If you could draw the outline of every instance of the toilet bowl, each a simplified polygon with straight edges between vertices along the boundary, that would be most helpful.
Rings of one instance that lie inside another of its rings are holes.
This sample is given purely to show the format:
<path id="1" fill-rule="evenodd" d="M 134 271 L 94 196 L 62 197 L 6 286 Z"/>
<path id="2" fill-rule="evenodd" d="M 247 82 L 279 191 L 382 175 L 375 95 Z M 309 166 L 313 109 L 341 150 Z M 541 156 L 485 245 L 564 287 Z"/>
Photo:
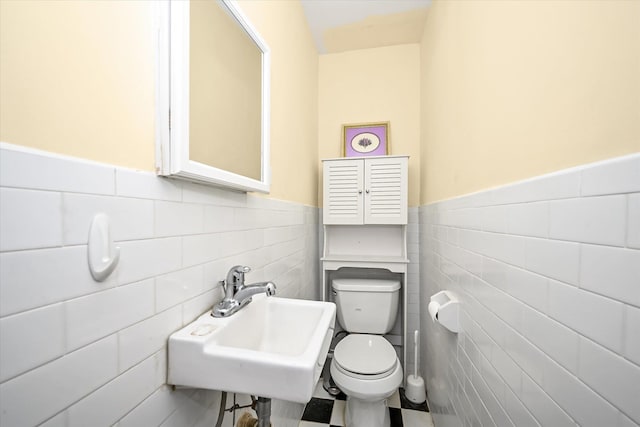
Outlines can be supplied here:
<path id="1" fill-rule="evenodd" d="M 403 379 L 403 371 L 395 349 L 382 335 L 392 330 L 396 318 L 399 301 L 400 282 L 396 280 L 364 279 L 345 278 L 332 280 L 332 289 L 336 300 L 338 322 L 349 334 L 335 346 L 330 368 L 332 379 L 347 397 L 345 416 L 346 427 L 390 427 L 390 419 L 387 400 L 399 387 Z"/>
<path id="2" fill-rule="evenodd" d="M 347 427 L 388 427 L 390 423 L 389 413 L 386 399 L 393 395 L 402 382 L 403 375 L 401 366 L 393 346 L 381 336 L 365 334 L 353 334 L 344 338 L 336 347 L 330 368 L 332 377 L 337 386 L 347 395 L 347 400 L 345 412 L 345 422 Z"/>

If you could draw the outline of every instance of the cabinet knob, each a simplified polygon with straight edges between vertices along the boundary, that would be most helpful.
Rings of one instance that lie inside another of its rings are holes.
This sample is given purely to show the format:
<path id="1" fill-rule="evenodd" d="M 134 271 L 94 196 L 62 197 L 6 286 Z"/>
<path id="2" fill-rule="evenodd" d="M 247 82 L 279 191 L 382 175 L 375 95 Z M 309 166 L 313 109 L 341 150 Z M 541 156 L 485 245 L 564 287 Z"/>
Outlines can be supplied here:
<path id="1" fill-rule="evenodd" d="M 360 190 L 359 189 L 358 194 L 362 194 L 362 190 Z"/>
<path id="2" fill-rule="evenodd" d="M 366 191 L 366 192 L 368 195 L 370 191 L 369 190 L 368 188 Z"/>

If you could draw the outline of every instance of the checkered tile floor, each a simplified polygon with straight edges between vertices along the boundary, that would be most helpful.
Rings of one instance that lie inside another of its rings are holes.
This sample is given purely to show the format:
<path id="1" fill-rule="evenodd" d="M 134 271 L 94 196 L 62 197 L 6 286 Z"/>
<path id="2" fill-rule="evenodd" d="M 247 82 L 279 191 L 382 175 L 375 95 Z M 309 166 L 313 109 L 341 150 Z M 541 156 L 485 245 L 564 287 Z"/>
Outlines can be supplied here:
<path id="1" fill-rule="evenodd" d="M 312 400 L 306 406 L 299 427 L 340 427 L 344 426 L 344 410 L 346 401 L 343 393 L 334 398 L 322 388 L 322 378 L 316 387 Z M 427 406 L 426 402 L 421 405 L 415 405 L 404 397 L 404 390 L 400 388 L 388 401 L 390 415 L 391 427 L 433 427 L 433 422 Z"/>

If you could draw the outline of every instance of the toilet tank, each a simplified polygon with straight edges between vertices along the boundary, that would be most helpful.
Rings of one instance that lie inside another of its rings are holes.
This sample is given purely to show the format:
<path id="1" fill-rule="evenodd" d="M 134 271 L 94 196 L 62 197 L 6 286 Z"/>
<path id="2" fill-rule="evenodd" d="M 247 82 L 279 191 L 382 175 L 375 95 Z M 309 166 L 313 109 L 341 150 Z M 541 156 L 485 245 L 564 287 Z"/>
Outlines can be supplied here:
<path id="1" fill-rule="evenodd" d="M 400 282 L 396 280 L 366 279 L 350 279 L 332 279 L 332 287 L 337 308 L 337 316 L 340 324 L 347 332 L 356 333 L 385 334 L 393 328 L 398 310 Z"/>

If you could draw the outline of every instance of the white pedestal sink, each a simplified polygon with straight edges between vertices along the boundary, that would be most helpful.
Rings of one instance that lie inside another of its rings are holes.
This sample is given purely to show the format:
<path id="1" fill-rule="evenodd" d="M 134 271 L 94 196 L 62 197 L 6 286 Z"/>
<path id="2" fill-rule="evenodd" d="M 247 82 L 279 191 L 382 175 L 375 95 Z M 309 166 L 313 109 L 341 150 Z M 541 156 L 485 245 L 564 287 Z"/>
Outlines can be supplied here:
<path id="1" fill-rule="evenodd" d="M 213 318 L 208 311 L 190 324 L 170 336 L 168 348 L 168 383 L 174 385 L 242 393 L 303 403 L 309 402 L 321 372 L 333 334 L 335 319 L 335 307 L 334 303 L 270 297 L 255 295 L 252 302 L 228 318 Z"/>

